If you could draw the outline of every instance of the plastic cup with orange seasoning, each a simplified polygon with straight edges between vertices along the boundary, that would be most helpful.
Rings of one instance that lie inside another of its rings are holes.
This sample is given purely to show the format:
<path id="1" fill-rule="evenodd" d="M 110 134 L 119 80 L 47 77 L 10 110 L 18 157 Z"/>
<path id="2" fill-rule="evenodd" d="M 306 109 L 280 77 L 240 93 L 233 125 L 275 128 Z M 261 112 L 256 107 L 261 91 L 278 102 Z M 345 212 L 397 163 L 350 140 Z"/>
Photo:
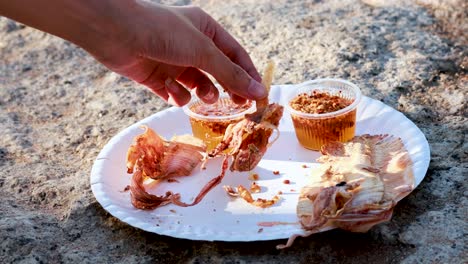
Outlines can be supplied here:
<path id="1" fill-rule="evenodd" d="M 320 150 L 322 145 L 333 141 L 346 142 L 352 139 L 355 135 L 357 106 L 361 99 L 361 91 L 356 85 L 348 81 L 337 79 L 316 79 L 302 84 L 297 87 L 295 91 L 290 93 L 287 99 L 288 103 L 286 107 L 290 114 L 293 122 L 296 136 L 300 144 L 308 149 L 315 150 Z"/>
<path id="2" fill-rule="evenodd" d="M 183 107 L 184 112 L 189 116 L 193 135 L 198 138 L 204 141 L 207 147 L 207 151 L 209 151 L 216 147 L 221 141 L 224 135 L 226 129 L 230 124 L 234 124 L 242 120 L 247 113 L 251 113 L 255 111 L 255 103 L 249 101 L 243 105 L 238 105 L 233 102 L 226 93 L 221 93 L 217 102 L 213 104 L 206 104 L 195 96 L 192 96 L 192 100 L 187 105 Z"/>

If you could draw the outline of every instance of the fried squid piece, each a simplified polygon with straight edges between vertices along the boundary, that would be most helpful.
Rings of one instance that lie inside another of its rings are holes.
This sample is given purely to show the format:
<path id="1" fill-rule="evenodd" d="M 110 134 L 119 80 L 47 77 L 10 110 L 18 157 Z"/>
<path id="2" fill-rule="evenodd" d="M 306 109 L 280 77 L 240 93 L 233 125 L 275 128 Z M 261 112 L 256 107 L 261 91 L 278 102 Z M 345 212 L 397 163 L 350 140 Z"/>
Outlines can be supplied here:
<path id="1" fill-rule="evenodd" d="M 145 177 L 140 167 L 137 167 L 132 177 L 130 187 L 130 193 L 132 205 L 137 208 L 140 209 L 150 210 L 170 203 L 173 198 L 178 198 L 179 194 L 173 194 L 172 192 L 168 192 L 163 196 L 159 196 L 147 193 L 143 184 L 145 179 Z"/>
<path id="2" fill-rule="evenodd" d="M 242 185 L 238 185 L 237 190 L 228 185 L 223 186 L 223 187 L 226 192 L 229 196 L 236 197 L 240 197 L 244 199 L 248 203 L 258 207 L 266 208 L 271 206 L 278 202 L 280 199 L 280 197 L 276 195 L 271 199 L 269 200 L 261 198 L 254 199 L 251 194 L 249 190 Z"/>
<path id="3" fill-rule="evenodd" d="M 297 206 L 297 213 L 303 228 L 310 234 L 334 228 L 339 228 L 354 232 L 366 232 L 373 226 L 379 223 L 390 220 L 395 204 L 414 189 L 414 179 L 411 159 L 400 138 L 389 135 L 363 135 L 356 137 L 348 143 L 335 142 L 324 145 L 321 150 L 323 155 L 317 160 L 322 163 L 318 170 L 322 180 L 308 185 L 302 188 Z M 296 236 L 292 236 L 286 246 L 279 246 L 279 248 L 290 246 Z"/>
<path id="4" fill-rule="evenodd" d="M 278 126 L 283 113 L 283 107 L 273 102 L 272 104 L 268 105 L 263 114 L 259 123 L 258 123 L 251 119 L 246 118 L 239 122 L 228 126 L 222 141 L 216 148 L 209 153 L 209 157 L 213 157 L 224 154 L 223 151 L 229 149 L 228 155 L 234 157 L 230 167 L 230 171 L 250 171 L 259 163 L 266 151 L 269 143 L 269 139 L 273 132 Z"/>
<path id="5" fill-rule="evenodd" d="M 190 175 L 192 171 L 204 158 L 203 154 L 206 148 L 203 141 L 192 136 L 188 135 L 177 136 L 173 137 L 171 141 L 167 141 L 162 138 L 154 131 L 146 126 L 142 126 L 145 132 L 135 138 L 134 143 L 129 148 L 127 155 L 127 172 L 132 174 L 136 167 L 139 168 L 144 176 L 157 180 L 177 176 L 186 176 Z"/>
<path id="6" fill-rule="evenodd" d="M 269 104 L 268 97 L 256 102 L 256 112 L 251 114 L 247 114 L 243 120 L 234 124 L 230 124 L 227 128 L 222 141 L 208 154 L 209 158 L 224 154 L 223 151 L 230 149 L 228 155 L 233 157 L 233 161 L 230 167 L 230 171 L 249 171 L 256 167 L 265 153 L 269 144 L 269 139 L 275 129 L 279 135 L 278 125 L 283 113 L 283 106 L 276 103 Z M 269 62 L 264 74 L 263 84 L 269 92 L 273 76 L 274 66 L 273 62 Z"/>
<path id="7" fill-rule="evenodd" d="M 171 141 L 167 141 L 162 138 L 151 129 L 144 125 L 145 132 L 135 138 L 134 143 L 129 148 L 127 155 L 127 173 L 133 173 L 130 187 L 132 204 L 137 208 L 142 209 L 152 209 L 179 200 L 180 195 L 168 192 L 163 196 L 158 196 L 147 193 L 144 187 L 144 183 L 145 179 L 150 178 L 156 180 L 166 179 L 172 177 L 190 175 L 192 171 L 204 158 L 203 154 L 206 148 L 202 141 L 191 136 L 180 136 L 174 137 Z"/>

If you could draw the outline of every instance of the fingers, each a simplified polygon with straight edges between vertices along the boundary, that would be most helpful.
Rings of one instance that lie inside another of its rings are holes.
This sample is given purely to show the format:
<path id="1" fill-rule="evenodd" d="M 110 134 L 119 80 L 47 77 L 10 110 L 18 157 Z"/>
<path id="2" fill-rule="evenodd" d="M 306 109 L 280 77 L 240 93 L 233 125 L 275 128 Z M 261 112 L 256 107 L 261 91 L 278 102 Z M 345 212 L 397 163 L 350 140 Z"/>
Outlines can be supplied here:
<path id="1" fill-rule="evenodd" d="M 202 86 L 198 86 L 195 90 L 195 92 L 198 98 L 199 98 L 204 102 L 210 104 L 214 103 L 218 100 L 219 96 L 219 92 L 217 88 L 213 85 L 200 85 Z"/>
<path id="2" fill-rule="evenodd" d="M 191 50 L 193 51 L 191 61 L 192 65 L 205 71 L 212 75 L 222 84 L 225 89 L 238 96 L 248 99 L 256 100 L 265 98 L 267 95 L 266 89 L 260 84 L 261 80 L 260 76 L 256 70 L 248 54 L 236 40 L 228 33 L 212 18 L 200 9 L 196 8 L 187 8 L 183 9 L 179 9 L 193 24 L 198 29 L 200 34 L 194 34 L 191 42 L 192 46 Z"/>
<path id="3" fill-rule="evenodd" d="M 178 81 L 182 83 L 190 89 L 195 89 L 196 94 L 203 102 L 208 103 L 215 103 L 219 96 L 219 91 L 207 76 L 196 68 L 189 67 L 177 78 L 177 82 Z"/>
<path id="4" fill-rule="evenodd" d="M 210 17 L 207 22 L 205 32 L 214 32 L 213 36 L 209 36 L 217 47 L 233 62 L 237 64 L 242 68 L 253 78 L 258 82 L 261 82 L 261 78 L 252 61 L 250 57 L 243 47 L 218 23 Z"/>
<path id="5" fill-rule="evenodd" d="M 168 103 L 175 106 L 182 106 L 186 104 L 190 101 L 191 96 L 189 92 L 180 84 L 176 81 L 169 77 L 164 81 L 164 84 L 158 85 L 152 85 L 150 86 L 146 85 L 149 89 L 162 99 Z M 153 82 L 153 84 L 158 83 L 163 83 L 160 80 L 156 82 Z"/>
<path id="6" fill-rule="evenodd" d="M 206 103 L 215 103 L 219 96 L 219 92 L 218 90 L 207 76 L 196 68 L 188 68 L 170 65 L 150 60 L 153 63 L 141 63 L 145 69 L 140 68 L 140 72 L 142 71 L 147 72 L 147 77 L 142 81 L 138 82 L 146 86 L 156 94 L 170 104 L 177 106 L 182 106 L 188 103 L 191 97 L 190 92 L 185 88 L 194 89 L 197 96 Z"/>
<path id="7" fill-rule="evenodd" d="M 154 87 L 148 87 L 150 90 L 162 99 L 167 102 L 169 101 L 169 95 L 166 90 L 164 85 L 161 87 L 156 88 Z"/>
<path id="8" fill-rule="evenodd" d="M 178 30 L 166 30 L 170 27 L 157 28 L 150 32 L 159 32 L 156 38 L 142 38 L 142 47 L 139 55 L 155 62 L 154 69 L 150 70 L 147 78 L 140 82 L 145 85 L 162 98 L 172 104 L 180 106 L 186 104 L 190 99 L 190 94 L 181 84 L 193 89 L 202 100 L 209 103 L 214 102 L 218 97 L 217 91 L 209 79 L 200 70 L 207 72 L 217 79 L 231 95 L 232 99 L 236 102 L 242 102 L 246 99 L 259 100 L 267 97 L 267 92 L 261 83 L 261 79 L 246 51 L 240 46 L 238 42 L 207 14 L 201 11 L 188 19 L 182 17 L 177 9 L 159 8 L 154 9 L 163 15 L 153 17 L 156 22 L 160 19 L 170 23 L 171 27 Z M 154 23 L 144 22 L 144 29 L 149 25 L 161 25 L 161 23 Z M 200 69 L 187 70 L 187 66 Z M 142 12 L 149 16 L 155 14 Z M 175 72 L 168 72 L 172 69 L 176 69 Z"/>
<path id="9" fill-rule="evenodd" d="M 205 45 L 209 47 L 204 49 L 199 56 L 198 67 L 211 74 L 222 84 L 224 88 L 230 91 L 231 93 L 244 98 L 254 100 L 264 99 L 268 95 L 265 87 L 253 78 L 243 69 L 238 65 L 234 63 L 212 43 L 209 42 Z"/>
<path id="10" fill-rule="evenodd" d="M 170 76 L 177 76 L 186 69 L 182 67 L 173 66 L 153 61 L 148 60 L 144 62 L 146 63 L 141 63 L 140 66 L 146 66 L 139 69 L 139 72 L 147 72 L 147 77 L 143 80 L 138 82 L 146 86 L 153 92 L 167 102 L 172 105 L 178 106 L 182 106 L 188 103 L 191 97 L 190 92 L 173 78 Z"/>
<path id="11" fill-rule="evenodd" d="M 242 97 L 238 96 L 235 94 L 231 94 L 231 98 L 234 103 L 241 105 L 246 103 L 246 99 Z"/>
<path id="12" fill-rule="evenodd" d="M 147 87 L 154 93 L 165 101 L 168 102 L 169 98 L 169 94 L 166 90 L 164 81 L 167 76 L 162 76 L 160 68 L 160 64 L 151 63 L 150 65 L 149 63 L 143 64 L 144 63 L 140 64 L 147 66 L 143 68 L 139 71 L 146 72 L 151 72 L 142 80 L 141 81 L 135 78 L 136 81 L 141 84 L 146 86 Z"/>
<path id="13" fill-rule="evenodd" d="M 168 94 L 169 95 L 168 102 L 169 103 L 176 106 L 182 106 L 186 104 L 190 101 L 191 96 L 189 92 L 179 83 L 171 78 L 172 77 L 168 77 L 165 82 L 165 87 Z"/>

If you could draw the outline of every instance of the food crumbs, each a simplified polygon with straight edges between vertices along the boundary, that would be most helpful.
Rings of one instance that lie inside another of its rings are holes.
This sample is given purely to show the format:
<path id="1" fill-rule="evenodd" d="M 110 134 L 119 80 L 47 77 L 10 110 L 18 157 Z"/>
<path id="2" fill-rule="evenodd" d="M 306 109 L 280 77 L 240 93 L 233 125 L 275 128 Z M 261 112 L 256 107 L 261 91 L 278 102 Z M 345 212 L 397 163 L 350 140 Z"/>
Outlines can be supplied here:
<path id="1" fill-rule="evenodd" d="M 172 209 L 168 210 L 173 213 L 176 213 L 176 210 Z"/>
<path id="2" fill-rule="evenodd" d="M 282 182 L 285 184 L 290 184 L 290 180 L 287 180 L 287 179 Z"/>
<path id="3" fill-rule="evenodd" d="M 255 174 L 251 174 L 249 177 L 249 180 L 254 180 L 255 181 L 259 179 L 259 175 L 257 173 L 253 173 Z"/>
<path id="4" fill-rule="evenodd" d="M 284 193 L 282 191 L 278 191 L 278 195 L 280 195 Z"/>
<path id="5" fill-rule="evenodd" d="M 167 182 L 171 183 L 176 182 L 180 182 L 176 179 L 170 178 L 171 179 L 167 179 Z"/>
<path id="6" fill-rule="evenodd" d="M 279 175 L 281 173 L 278 171 L 273 171 L 274 176 L 275 175 Z"/>
<path id="7" fill-rule="evenodd" d="M 263 228 L 259 228 L 261 229 L 258 229 L 258 233 L 259 233 L 263 232 Z"/>
<path id="8" fill-rule="evenodd" d="M 296 192 L 296 190 L 294 189 L 290 189 L 291 192 Z"/>
<path id="9" fill-rule="evenodd" d="M 125 192 L 129 190 L 130 189 L 130 185 L 128 185 L 124 188 L 123 192 Z"/>
<path id="10" fill-rule="evenodd" d="M 261 191 L 261 187 L 260 186 L 255 183 L 257 182 L 253 182 L 250 187 L 250 191 L 254 193 L 257 193 Z"/>
<path id="11" fill-rule="evenodd" d="M 304 165 L 303 163 L 302 168 L 308 168 L 308 167 L 305 163 Z"/>
<path id="12" fill-rule="evenodd" d="M 330 94 L 326 92 L 320 92 L 314 91 L 311 93 L 303 93 L 298 95 L 290 102 L 290 106 L 295 110 L 305 113 L 314 114 L 319 114 L 333 112 L 343 109 L 348 106 L 352 104 L 353 100 L 348 99 L 340 96 Z"/>

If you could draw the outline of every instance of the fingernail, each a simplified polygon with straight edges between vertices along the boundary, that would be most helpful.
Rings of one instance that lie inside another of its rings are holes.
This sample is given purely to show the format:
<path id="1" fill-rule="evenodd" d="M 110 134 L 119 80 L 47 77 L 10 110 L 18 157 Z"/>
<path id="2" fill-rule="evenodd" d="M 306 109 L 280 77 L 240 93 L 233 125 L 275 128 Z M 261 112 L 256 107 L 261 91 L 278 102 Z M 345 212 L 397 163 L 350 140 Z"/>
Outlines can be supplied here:
<path id="1" fill-rule="evenodd" d="M 217 101 L 218 97 L 217 88 L 216 88 L 212 85 L 207 84 L 197 87 L 196 93 L 199 98 L 204 102 L 210 104 L 214 103 Z"/>
<path id="2" fill-rule="evenodd" d="M 210 88 L 209 92 L 203 96 L 205 100 L 210 101 L 210 102 L 215 99 L 214 96 L 215 98 L 215 94 L 213 90 L 213 89 Z"/>
<path id="3" fill-rule="evenodd" d="M 248 93 L 254 98 L 251 99 L 261 99 L 266 97 L 267 96 L 267 92 L 264 86 L 258 82 L 253 79 L 250 82 L 248 89 Z"/>
<path id="4" fill-rule="evenodd" d="M 205 94 L 201 95 L 200 96 L 207 100 L 211 100 L 213 99 L 215 95 L 213 89 L 210 85 L 204 85 L 204 86 L 197 88 L 200 91 L 208 91 Z"/>

